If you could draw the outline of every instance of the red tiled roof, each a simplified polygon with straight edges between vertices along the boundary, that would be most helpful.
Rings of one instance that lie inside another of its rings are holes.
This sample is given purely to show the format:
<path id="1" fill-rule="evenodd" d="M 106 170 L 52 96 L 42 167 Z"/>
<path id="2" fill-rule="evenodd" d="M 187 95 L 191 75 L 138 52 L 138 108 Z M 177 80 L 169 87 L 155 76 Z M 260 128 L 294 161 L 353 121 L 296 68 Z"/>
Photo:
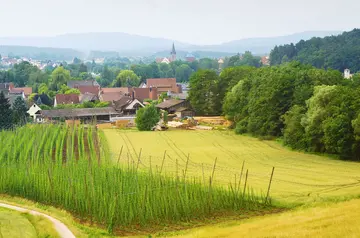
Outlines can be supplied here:
<path id="1" fill-rule="evenodd" d="M 20 88 L 15 88 L 11 90 L 16 90 L 14 89 L 18 90 L 22 90 L 24 92 L 25 96 L 28 96 L 32 94 L 32 87 L 24 87 Z"/>
<path id="2" fill-rule="evenodd" d="M 147 79 L 147 87 L 155 87 L 160 88 L 160 87 L 164 88 L 168 88 L 175 92 L 176 92 L 177 89 L 176 78 L 150 78 L 152 79 Z"/>
<path id="3" fill-rule="evenodd" d="M 108 92 L 106 93 L 102 93 L 100 97 L 101 101 L 107 102 L 111 102 L 120 100 L 123 96 L 124 94 L 120 92 Z"/>
<path id="4" fill-rule="evenodd" d="M 134 97 L 140 101 L 144 101 L 145 99 L 149 99 L 150 97 L 150 89 L 148 88 L 130 88 L 129 93 L 132 98 L 132 92 L 134 92 Z"/>
<path id="5" fill-rule="evenodd" d="M 100 88 L 97 86 L 81 86 L 77 87 L 81 93 L 82 94 L 89 93 L 97 95 L 99 94 Z"/>
<path id="6" fill-rule="evenodd" d="M 9 93 L 12 94 L 21 94 L 25 91 L 23 90 L 18 88 L 14 88 L 10 90 Z"/>
<path id="7" fill-rule="evenodd" d="M 79 97 L 77 94 L 57 94 L 55 97 L 57 104 L 78 104 L 80 102 Z"/>
<path id="8" fill-rule="evenodd" d="M 119 87 L 115 88 L 103 88 L 101 89 L 102 93 L 116 93 L 114 92 L 118 93 L 119 92 L 124 94 L 129 93 L 129 88 L 127 87 Z"/>

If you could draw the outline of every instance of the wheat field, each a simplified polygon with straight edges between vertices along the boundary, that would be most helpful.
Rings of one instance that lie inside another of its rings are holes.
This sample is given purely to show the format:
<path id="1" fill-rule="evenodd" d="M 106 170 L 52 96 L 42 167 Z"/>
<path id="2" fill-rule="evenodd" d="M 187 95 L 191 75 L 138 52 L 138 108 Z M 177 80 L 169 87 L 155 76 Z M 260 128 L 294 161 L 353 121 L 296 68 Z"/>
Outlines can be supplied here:
<path id="1" fill-rule="evenodd" d="M 201 179 L 207 180 L 212 172 L 216 157 L 215 176 L 215 183 L 226 186 L 231 182 L 244 183 L 246 170 L 248 170 L 248 185 L 257 192 L 266 193 L 269 183 L 272 168 L 275 167 L 270 193 L 273 200 L 282 204 L 290 205 L 337 200 L 342 200 L 360 195 L 360 163 L 342 161 L 322 156 L 307 154 L 290 150 L 273 141 L 263 141 L 251 137 L 236 135 L 230 131 L 189 131 L 179 130 L 159 132 L 143 132 L 128 130 L 118 130 L 108 129 L 104 131 L 112 152 L 112 156 L 114 163 L 130 164 L 139 161 L 140 168 L 150 168 L 172 176 L 181 176 L 188 162 L 188 174 L 197 176 Z M 242 180 L 238 181 L 242 174 Z M 244 168 L 242 172 L 243 163 Z"/>

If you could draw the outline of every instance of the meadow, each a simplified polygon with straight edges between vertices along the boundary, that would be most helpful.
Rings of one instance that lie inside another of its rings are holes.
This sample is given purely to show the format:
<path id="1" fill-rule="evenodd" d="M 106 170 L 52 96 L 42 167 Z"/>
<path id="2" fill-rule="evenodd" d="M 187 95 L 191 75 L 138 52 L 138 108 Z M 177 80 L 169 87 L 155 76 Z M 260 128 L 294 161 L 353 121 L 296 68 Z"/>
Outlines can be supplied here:
<path id="1" fill-rule="evenodd" d="M 0 194 L 4 194 L 26 198 L 33 201 L 63 209 L 73 214 L 78 221 L 106 228 L 111 233 L 126 234 L 135 230 L 142 231 L 149 229 L 153 231 L 159 228 L 168 227 L 171 231 L 171 226 L 181 227 L 183 223 L 190 226 L 205 219 L 249 213 L 253 211 L 266 211 L 271 209 L 270 200 L 253 192 L 246 182 L 245 173 L 242 184 L 235 180 L 226 187 L 213 184 L 217 164 L 213 165 L 212 173 L 202 179 L 187 174 L 187 165 L 183 170 L 177 169 L 177 176 L 166 176 L 154 168 L 140 169 L 142 163 L 141 154 L 125 163 L 113 163 L 104 134 L 92 126 L 74 128 L 63 125 L 43 125 L 21 127 L 14 131 L 6 131 L 0 132 L 0 139 L 2 146 L 0 153 Z"/>
<path id="2" fill-rule="evenodd" d="M 53 227 L 51 222 L 46 219 L 42 217 L 37 216 L 33 216 L 29 214 L 10 210 L 4 208 L 0 208 L 0 237 L 23 238 L 21 237 L 34 238 L 41 238 L 50 237 L 54 238 L 58 237 L 57 233 Z"/>
<path id="3" fill-rule="evenodd" d="M 236 135 L 231 131 L 189 131 L 177 130 L 161 132 L 143 132 L 128 130 L 104 130 L 107 139 L 111 149 L 113 162 L 128 163 L 132 158 L 136 158 L 141 152 L 141 159 L 140 168 L 146 169 L 150 167 L 164 171 L 169 174 L 175 175 L 185 168 L 188 156 L 189 160 L 187 170 L 189 175 L 201 178 L 210 176 L 215 159 L 218 158 L 214 175 L 214 184 L 226 186 L 236 178 L 238 182 L 244 164 L 244 173 L 248 169 L 248 185 L 253 188 L 256 193 L 266 193 L 272 170 L 275 166 L 270 192 L 272 199 L 284 206 L 290 206 L 318 202 L 343 200 L 360 196 L 360 163 L 343 161 L 327 157 L 303 153 L 289 150 L 277 142 L 261 140 L 251 137 Z M 119 159 L 119 151 L 123 150 Z"/>

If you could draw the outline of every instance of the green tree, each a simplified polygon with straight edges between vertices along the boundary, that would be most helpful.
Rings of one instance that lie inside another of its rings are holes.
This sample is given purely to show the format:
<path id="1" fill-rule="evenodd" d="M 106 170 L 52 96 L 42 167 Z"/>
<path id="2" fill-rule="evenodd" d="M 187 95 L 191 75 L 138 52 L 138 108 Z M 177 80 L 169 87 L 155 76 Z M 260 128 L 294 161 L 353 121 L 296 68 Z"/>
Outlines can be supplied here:
<path id="1" fill-rule="evenodd" d="M 149 131 L 159 122 L 160 118 L 160 114 L 153 104 L 151 104 L 143 108 L 139 109 L 137 112 L 135 121 L 136 123 L 137 128 L 141 131 Z"/>
<path id="2" fill-rule="evenodd" d="M 3 130 L 11 129 L 12 127 L 12 113 L 11 106 L 8 99 L 4 97 L 6 96 L 4 94 L 1 90 L 0 95 L 0 131 Z"/>
<path id="3" fill-rule="evenodd" d="M 211 70 L 200 70 L 193 74 L 190 78 L 190 88 L 188 97 L 191 104 L 195 111 L 199 115 L 219 115 L 221 112 L 221 106 L 222 102 L 218 100 L 218 86 L 219 78 L 215 71 Z"/>
<path id="4" fill-rule="evenodd" d="M 53 89 L 57 91 L 61 88 L 61 85 L 66 84 L 69 80 L 70 82 L 71 77 L 70 75 L 70 71 L 64 69 L 64 67 L 58 67 L 52 72 L 51 77 L 52 90 Z"/>
<path id="5" fill-rule="evenodd" d="M 193 72 L 191 68 L 186 64 L 181 64 L 181 65 L 176 67 L 175 74 L 176 80 L 179 82 L 185 82 L 189 81 L 189 79 L 191 75 Z"/>
<path id="6" fill-rule="evenodd" d="M 25 124 L 26 124 L 28 115 L 27 113 L 27 109 L 28 110 L 25 102 L 22 97 L 17 97 L 15 100 L 13 107 L 13 124 L 16 125 L 21 126 Z"/>
<path id="7" fill-rule="evenodd" d="M 68 87 L 67 85 L 63 84 L 58 92 L 60 94 L 76 94 L 80 95 L 82 93 L 78 90 L 80 89 L 72 88 Z"/>
<path id="8" fill-rule="evenodd" d="M 38 89 L 38 93 L 41 94 L 47 94 L 49 90 L 48 86 L 44 83 L 43 83 L 39 85 Z"/>
<path id="9" fill-rule="evenodd" d="M 120 87 L 118 86 L 127 87 L 138 87 L 140 83 L 140 77 L 135 74 L 132 70 L 122 70 L 118 75 L 113 83 L 113 86 Z"/>

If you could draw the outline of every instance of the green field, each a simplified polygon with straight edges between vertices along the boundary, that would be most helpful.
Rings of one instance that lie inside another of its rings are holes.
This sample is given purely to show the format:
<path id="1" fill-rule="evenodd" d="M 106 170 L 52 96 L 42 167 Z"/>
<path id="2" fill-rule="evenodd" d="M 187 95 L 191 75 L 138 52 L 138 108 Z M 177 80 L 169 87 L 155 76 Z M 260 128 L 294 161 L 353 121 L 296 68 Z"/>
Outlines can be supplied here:
<path id="1" fill-rule="evenodd" d="M 163 160 L 164 151 L 166 150 L 163 171 L 173 174 L 181 174 L 185 167 L 188 154 L 190 155 L 188 170 L 189 174 L 207 178 L 211 175 L 215 158 L 218 158 L 215 173 L 215 183 L 226 186 L 230 181 L 234 182 L 235 176 L 239 179 L 243 162 L 245 161 L 245 169 L 249 169 L 248 184 L 257 191 L 266 193 L 272 168 L 275 167 L 274 177 L 270 193 L 273 199 L 286 204 L 320 202 L 331 200 L 340 200 L 360 196 L 360 163 L 347 162 L 315 155 L 292 151 L 273 141 L 262 141 L 255 138 L 237 135 L 230 131 L 184 131 L 146 132 L 119 130 L 110 130 L 104 130 L 113 154 L 113 159 L 117 163 L 121 148 L 123 147 L 120 162 L 125 164 L 137 159 L 141 151 L 141 167 L 160 170 Z M 245 182 L 243 177 L 241 183 Z"/>
<path id="2" fill-rule="evenodd" d="M 33 216 L 28 214 L 10 210 L 4 208 L 0 208 L 0 237 L 22 238 L 26 237 L 27 238 L 43 238 L 48 237 L 48 238 L 52 237 L 53 238 L 58 237 L 57 233 L 53 227 L 51 222 L 44 218 L 37 216 Z"/>
<path id="3" fill-rule="evenodd" d="M 234 221 L 230 221 L 209 226 L 167 234 L 161 237 L 199 238 L 218 237 L 230 238 L 247 237 L 315 237 L 321 238 L 338 237 L 360 237 L 360 213 L 358 212 L 360 208 L 360 199 L 343 202 L 335 204 L 321 204 L 320 206 L 308 208 L 302 208 L 278 214 L 269 215 L 262 217 L 256 217 L 249 219 Z"/>

